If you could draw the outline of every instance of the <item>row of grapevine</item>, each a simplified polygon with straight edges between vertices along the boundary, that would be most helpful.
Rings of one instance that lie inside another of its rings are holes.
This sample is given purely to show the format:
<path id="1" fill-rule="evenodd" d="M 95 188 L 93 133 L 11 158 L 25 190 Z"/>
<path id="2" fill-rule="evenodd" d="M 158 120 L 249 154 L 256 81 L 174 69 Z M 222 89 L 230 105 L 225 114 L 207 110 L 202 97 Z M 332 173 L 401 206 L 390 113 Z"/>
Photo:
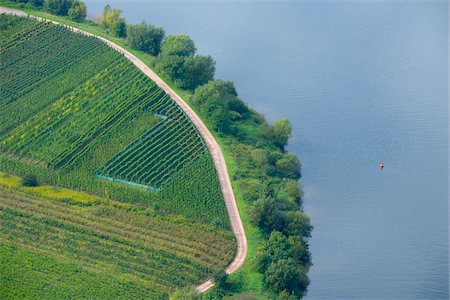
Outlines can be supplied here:
<path id="1" fill-rule="evenodd" d="M 182 215 L 192 221 L 211 224 L 220 229 L 229 229 L 228 219 L 214 167 L 206 148 L 190 120 L 169 96 L 125 58 L 97 39 L 72 32 L 65 28 L 24 18 L 0 16 L 0 28 L 5 34 L 0 37 L 0 70 L 0 91 L 5 97 L 0 99 L 4 104 L 0 106 L 0 168 L 7 172 L 20 175 L 31 173 L 37 175 L 40 181 L 49 184 L 84 190 L 90 193 L 157 209 L 163 214 Z M 154 192 L 124 184 L 96 178 L 94 174 L 160 188 L 160 192 Z M 7 24 L 15 24 L 14 31 L 10 25 L 2 25 L 3 20 Z"/>
<path id="2" fill-rule="evenodd" d="M 42 253 L 57 253 L 65 258 L 84 265 L 101 272 L 113 272 L 117 275 L 143 282 L 156 291 L 166 291 L 201 281 L 210 272 L 225 265 L 233 254 L 233 243 L 229 240 L 230 232 L 224 232 L 220 234 L 200 231 L 197 226 L 186 224 L 179 224 L 151 218 L 115 207 L 103 206 L 80 207 L 57 201 L 51 201 L 0 187 L 0 191 L 5 195 L 0 201 L 0 220 L 5 230 L 0 231 L 0 240 L 20 246 L 25 245 Z"/>
<path id="3" fill-rule="evenodd" d="M 154 187 L 160 187 L 162 183 L 192 161 L 205 154 L 206 149 L 195 128 L 180 109 L 173 101 L 166 97 L 151 107 L 162 119 L 159 124 L 140 137 L 123 151 L 114 157 L 99 170 L 98 174 L 104 176 L 138 183 Z"/>

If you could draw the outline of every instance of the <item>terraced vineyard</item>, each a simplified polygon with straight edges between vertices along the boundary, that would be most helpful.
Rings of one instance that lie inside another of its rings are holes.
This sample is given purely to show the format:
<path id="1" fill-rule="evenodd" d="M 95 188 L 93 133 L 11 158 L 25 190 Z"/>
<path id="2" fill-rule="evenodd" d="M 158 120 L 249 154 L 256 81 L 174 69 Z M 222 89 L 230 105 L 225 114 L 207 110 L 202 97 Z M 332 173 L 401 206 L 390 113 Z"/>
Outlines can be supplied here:
<path id="1" fill-rule="evenodd" d="M 138 298 L 144 295 L 166 298 L 167 292 L 180 287 L 199 283 L 217 269 L 223 269 L 233 257 L 235 245 L 212 159 L 196 129 L 179 107 L 160 88 L 120 54 L 95 38 L 72 32 L 64 27 L 21 17 L 0 16 L 0 171 L 21 176 L 30 173 L 36 175 L 40 183 L 80 190 L 113 201 L 128 202 L 126 210 L 117 205 L 82 205 L 71 198 L 56 201 L 0 186 L 0 233 L 1 255 L 9 253 L 34 256 L 41 264 L 37 273 L 17 270 L 23 276 L 55 276 L 64 282 L 66 269 L 80 268 L 80 274 L 100 284 L 106 284 L 101 274 L 111 274 L 111 282 L 105 290 L 111 291 L 126 286 L 125 290 L 135 290 Z M 44 268 L 49 261 L 61 266 L 57 271 Z M 41 295 L 52 297 L 54 290 L 50 288 L 49 293 Z M 2 257 L 6 265 L 12 262 Z"/>

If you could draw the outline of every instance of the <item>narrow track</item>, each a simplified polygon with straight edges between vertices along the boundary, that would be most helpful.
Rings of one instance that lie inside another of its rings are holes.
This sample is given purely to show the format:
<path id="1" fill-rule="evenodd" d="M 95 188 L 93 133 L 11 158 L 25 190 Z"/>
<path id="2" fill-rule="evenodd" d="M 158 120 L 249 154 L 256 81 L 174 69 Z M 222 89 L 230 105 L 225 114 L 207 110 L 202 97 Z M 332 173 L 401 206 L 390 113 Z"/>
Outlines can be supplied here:
<path id="1" fill-rule="evenodd" d="M 244 229 L 234 195 L 225 160 L 223 153 L 219 145 L 213 136 L 209 131 L 203 122 L 184 100 L 174 91 L 152 70 L 133 54 L 116 44 L 102 37 L 87 32 L 74 27 L 64 25 L 74 31 L 89 36 L 95 37 L 99 39 L 122 54 L 144 73 L 162 89 L 180 106 L 195 126 L 201 135 L 212 157 L 218 176 L 219 182 L 224 199 L 230 222 L 231 227 L 236 237 L 237 245 L 236 255 L 232 261 L 225 270 L 228 275 L 238 270 L 244 263 L 247 253 L 247 241 Z M 0 14 L 5 13 L 22 16 L 29 16 L 41 20 L 50 21 L 55 24 L 62 25 L 55 21 L 45 19 L 31 15 L 29 15 L 22 11 L 8 8 L 0 7 Z M 214 285 L 213 281 L 209 280 L 197 287 L 198 292 L 204 292 Z"/>

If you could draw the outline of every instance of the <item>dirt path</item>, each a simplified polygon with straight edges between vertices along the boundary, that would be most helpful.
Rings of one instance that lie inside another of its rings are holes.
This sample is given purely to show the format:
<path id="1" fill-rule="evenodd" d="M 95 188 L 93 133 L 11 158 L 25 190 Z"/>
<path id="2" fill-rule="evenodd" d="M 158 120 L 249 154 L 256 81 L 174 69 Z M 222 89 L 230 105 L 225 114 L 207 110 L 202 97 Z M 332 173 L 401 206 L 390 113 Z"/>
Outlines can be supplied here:
<path id="1" fill-rule="evenodd" d="M 235 257 L 225 270 L 228 275 L 238 270 L 244 263 L 247 253 L 247 240 L 234 195 L 225 160 L 222 150 L 213 136 L 199 117 L 179 95 L 174 91 L 155 73 L 140 60 L 132 54 L 118 45 L 106 39 L 73 27 L 68 27 L 72 30 L 89 36 L 93 36 L 98 38 L 122 54 L 142 71 L 172 98 L 184 111 L 195 126 L 203 138 L 212 156 L 215 167 L 216 168 L 221 189 L 224 197 L 226 207 L 232 229 L 236 237 L 237 243 L 237 248 Z M 0 14 L 4 13 L 25 16 L 28 15 L 22 11 L 8 8 L 0 7 Z M 209 280 L 197 287 L 197 291 L 204 292 L 213 286 L 213 282 Z M 57 22 L 51 21 L 52 23 L 62 25 Z M 36 17 L 36 19 L 43 20 L 42 18 Z"/>

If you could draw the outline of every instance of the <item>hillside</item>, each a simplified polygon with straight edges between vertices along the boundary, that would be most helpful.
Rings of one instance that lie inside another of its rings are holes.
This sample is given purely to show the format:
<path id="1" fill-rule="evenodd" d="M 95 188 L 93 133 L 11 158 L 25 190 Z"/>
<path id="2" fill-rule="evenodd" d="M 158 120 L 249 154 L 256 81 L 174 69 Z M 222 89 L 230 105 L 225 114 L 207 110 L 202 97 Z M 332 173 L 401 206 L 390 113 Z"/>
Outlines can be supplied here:
<path id="1" fill-rule="evenodd" d="M 26 18 L 0 15 L 0 171 L 21 176 L 33 173 L 41 184 L 69 188 L 95 195 L 103 201 L 81 202 L 73 197 L 51 196 L 60 192 L 49 192 L 50 187 L 37 195 L 33 190 L 19 190 L 18 183 L 4 175 L 0 187 L 0 210 L 3 224 L 0 236 L 2 247 L 1 260 L 11 264 L 17 256 L 36 257 L 36 271 L 30 280 L 42 280 L 44 276 L 71 278 L 65 274 L 74 268 L 109 290 L 120 289 L 121 285 L 134 284 L 141 293 L 168 297 L 167 293 L 183 286 L 198 284 L 214 271 L 225 267 L 233 258 L 235 246 L 217 176 L 211 157 L 201 137 L 186 115 L 168 95 L 124 57 L 97 39 L 73 32 L 63 27 Z M 30 277 L 24 264 L 14 277 L 6 269 L 7 293 L 15 291 L 19 282 L 12 279 L 18 276 Z M 42 297 L 62 294 L 65 286 L 50 281 L 47 291 L 35 290 Z M 100 274 L 114 274 L 114 280 L 105 280 Z M 48 267 L 60 264 L 56 271 Z"/>

